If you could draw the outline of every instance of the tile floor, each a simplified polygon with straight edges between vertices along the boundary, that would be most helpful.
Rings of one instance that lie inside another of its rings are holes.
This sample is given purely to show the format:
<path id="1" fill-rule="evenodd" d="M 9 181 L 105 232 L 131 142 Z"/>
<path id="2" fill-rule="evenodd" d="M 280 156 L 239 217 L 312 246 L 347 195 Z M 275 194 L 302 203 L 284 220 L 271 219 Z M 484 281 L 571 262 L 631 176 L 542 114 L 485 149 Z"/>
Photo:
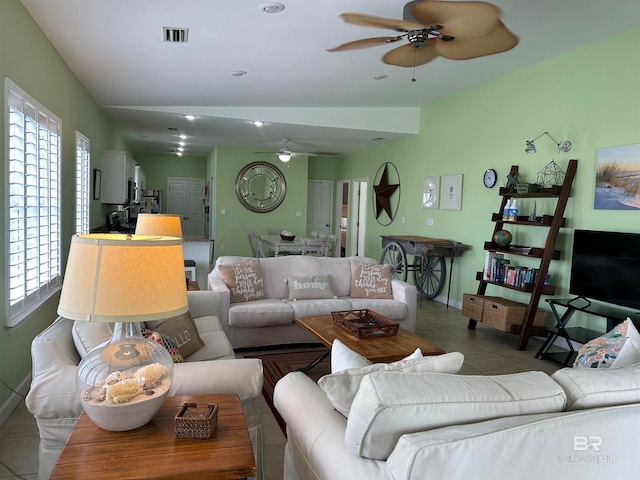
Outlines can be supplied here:
<path id="1" fill-rule="evenodd" d="M 554 362 L 535 359 L 535 353 L 541 345 L 540 339 L 532 338 L 526 351 L 516 351 L 517 337 L 480 324 L 473 330 L 467 330 L 468 319 L 460 314 L 460 310 L 432 301 L 424 301 L 422 307 L 418 309 L 418 321 L 417 334 L 435 343 L 448 352 L 458 351 L 466 355 L 461 374 L 502 374 L 533 370 L 540 370 L 550 374 L 562 366 Z M 0 479 L 37 479 L 38 436 L 35 421 L 22 403 L 0 429 Z M 263 399 L 261 405 L 265 430 L 265 480 L 282 480 L 282 462 L 285 439 Z"/>

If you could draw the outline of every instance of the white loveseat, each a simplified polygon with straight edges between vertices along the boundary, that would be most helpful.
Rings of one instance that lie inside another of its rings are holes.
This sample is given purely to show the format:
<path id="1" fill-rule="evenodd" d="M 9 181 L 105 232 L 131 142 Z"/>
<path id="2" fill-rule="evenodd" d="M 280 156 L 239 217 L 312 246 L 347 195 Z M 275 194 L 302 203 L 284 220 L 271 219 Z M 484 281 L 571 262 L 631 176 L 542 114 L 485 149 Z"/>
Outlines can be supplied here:
<path id="1" fill-rule="evenodd" d="M 564 368 L 549 376 L 541 372 L 494 376 L 470 376 L 447 373 L 404 371 L 371 373 L 363 376 L 346 417 L 334 408 L 329 396 L 339 391 L 325 388 L 322 378 L 317 384 L 300 372 L 289 373 L 276 384 L 273 402 L 287 425 L 287 439 L 284 462 L 284 480 L 349 478 L 354 479 L 469 479 L 636 478 L 640 464 L 640 364 L 621 368 L 593 369 Z"/>
<path id="2" fill-rule="evenodd" d="M 250 257 L 222 256 L 217 259 L 214 268 L 208 277 L 209 289 L 220 293 L 222 305 L 221 324 L 234 349 L 273 345 L 316 342 L 318 341 L 293 321 L 298 318 L 328 314 L 333 311 L 361 309 L 370 309 L 400 323 L 400 327 L 415 332 L 417 299 L 416 287 L 396 279 L 391 280 L 392 299 L 366 298 L 354 298 L 351 294 L 351 260 L 370 265 L 379 263 L 374 259 L 367 257 L 346 257 L 339 258 L 292 255 L 259 259 L 264 283 L 264 299 L 235 303 L 230 303 L 230 290 L 220 273 L 220 265 L 232 265 L 257 260 Z M 289 286 L 284 279 L 288 277 L 329 275 L 335 298 L 290 299 Z"/>
<path id="3" fill-rule="evenodd" d="M 190 311 L 204 346 L 185 358 L 185 362 L 174 364 L 174 377 L 169 395 L 181 395 L 215 393 L 229 393 L 237 395 L 241 399 L 256 459 L 258 478 L 262 478 L 262 454 L 263 438 L 261 413 L 257 402 L 260 397 L 263 383 L 262 365 L 259 359 L 236 359 L 232 348 L 221 329 L 218 316 L 220 309 L 219 296 L 213 291 L 191 291 L 187 293 Z M 66 441 L 82 410 L 76 390 L 75 376 L 80 357 L 78 350 L 90 345 L 78 344 L 79 336 L 72 320 L 59 317 L 33 340 L 31 349 L 33 366 L 31 387 L 26 399 L 27 408 L 36 418 L 40 437 L 38 479 L 47 479 Z M 103 339 L 95 338 L 94 342 L 108 341 L 108 337 Z M 88 341 L 89 334 L 82 341 Z"/>

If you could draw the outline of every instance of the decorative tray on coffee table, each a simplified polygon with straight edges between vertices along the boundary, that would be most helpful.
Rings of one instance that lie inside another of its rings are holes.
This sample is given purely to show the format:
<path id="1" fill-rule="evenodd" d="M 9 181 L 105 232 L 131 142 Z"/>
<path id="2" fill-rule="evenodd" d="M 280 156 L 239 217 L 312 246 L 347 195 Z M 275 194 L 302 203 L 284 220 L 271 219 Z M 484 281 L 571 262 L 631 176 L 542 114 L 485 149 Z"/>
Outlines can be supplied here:
<path id="1" fill-rule="evenodd" d="M 364 309 L 360 310 L 352 310 L 331 312 L 334 323 L 360 339 L 390 336 L 394 336 L 398 333 L 399 323 L 391 320 L 380 314 L 369 309 Z"/>

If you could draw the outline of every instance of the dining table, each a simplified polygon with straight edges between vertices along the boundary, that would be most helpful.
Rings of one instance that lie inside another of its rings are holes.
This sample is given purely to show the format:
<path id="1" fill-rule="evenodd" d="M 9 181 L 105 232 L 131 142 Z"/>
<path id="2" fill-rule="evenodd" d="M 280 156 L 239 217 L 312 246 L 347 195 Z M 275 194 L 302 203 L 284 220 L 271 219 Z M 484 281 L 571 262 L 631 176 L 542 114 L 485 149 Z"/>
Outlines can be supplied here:
<path id="1" fill-rule="evenodd" d="M 303 249 L 301 238 L 295 238 L 292 240 L 284 240 L 278 235 L 261 235 L 260 238 L 264 246 L 273 251 L 276 258 L 281 254 L 301 254 Z"/>

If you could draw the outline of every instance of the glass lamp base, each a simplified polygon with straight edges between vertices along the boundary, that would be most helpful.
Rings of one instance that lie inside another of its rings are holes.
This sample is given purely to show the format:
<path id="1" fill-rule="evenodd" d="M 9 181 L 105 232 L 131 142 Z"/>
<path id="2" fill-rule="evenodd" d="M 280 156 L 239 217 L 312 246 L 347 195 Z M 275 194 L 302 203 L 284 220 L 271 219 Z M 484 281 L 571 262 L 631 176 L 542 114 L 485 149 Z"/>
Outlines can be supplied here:
<path id="1" fill-rule="evenodd" d="M 110 341 L 91 350 L 79 364 L 76 379 L 76 384 L 82 406 L 91 420 L 102 429 L 113 431 L 125 431 L 134 429 L 147 424 L 159 409 L 167 396 L 171 386 L 173 373 L 173 363 L 170 355 L 163 346 L 141 336 L 138 323 L 117 323 Z"/>

